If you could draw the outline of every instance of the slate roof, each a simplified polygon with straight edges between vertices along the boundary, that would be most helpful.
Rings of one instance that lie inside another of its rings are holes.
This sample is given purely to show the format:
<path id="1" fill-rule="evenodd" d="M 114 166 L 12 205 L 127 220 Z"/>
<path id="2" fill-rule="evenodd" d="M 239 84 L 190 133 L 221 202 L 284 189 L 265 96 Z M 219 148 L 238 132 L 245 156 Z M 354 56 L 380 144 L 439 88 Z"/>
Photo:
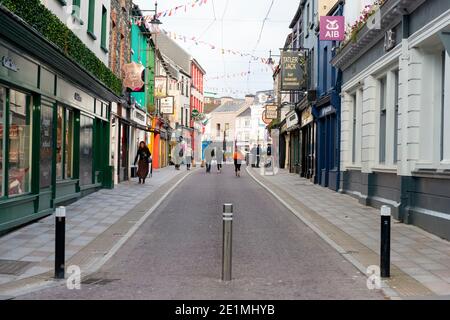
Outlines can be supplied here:
<path id="1" fill-rule="evenodd" d="M 242 107 L 244 102 L 244 100 L 241 100 L 237 101 L 233 101 L 227 102 L 221 105 L 216 109 L 212 112 L 217 113 L 230 113 L 239 111 Z"/>

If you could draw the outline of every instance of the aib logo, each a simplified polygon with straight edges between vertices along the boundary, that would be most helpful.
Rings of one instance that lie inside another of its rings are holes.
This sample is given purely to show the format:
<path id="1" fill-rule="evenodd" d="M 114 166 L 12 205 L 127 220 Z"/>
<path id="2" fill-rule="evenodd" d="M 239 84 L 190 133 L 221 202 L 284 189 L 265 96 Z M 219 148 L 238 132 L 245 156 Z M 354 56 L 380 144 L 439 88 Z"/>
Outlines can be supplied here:
<path id="1" fill-rule="evenodd" d="M 345 35 L 344 31 L 345 23 L 345 18 L 342 16 L 321 16 L 320 19 L 320 40 L 329 41 L 340 41 L 344 40 Z"/>

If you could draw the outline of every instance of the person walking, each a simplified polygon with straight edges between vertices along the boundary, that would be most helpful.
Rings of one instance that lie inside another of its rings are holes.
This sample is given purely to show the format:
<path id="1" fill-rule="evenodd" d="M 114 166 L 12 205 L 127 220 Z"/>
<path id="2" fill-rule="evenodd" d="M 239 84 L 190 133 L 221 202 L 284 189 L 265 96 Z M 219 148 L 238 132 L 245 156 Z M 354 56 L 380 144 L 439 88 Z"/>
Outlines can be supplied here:
<path id="1" fill-rule="evenodd" d="M 251 157 L 249 158 L 251 158 L 250 163 L 251 161 L 251 167 L 256 167 L 256 160 L 257 154 L 257 150 L 255 145 L 254 144 L 250 152 L 251 153 Z"/>
<path id="2" fill-rule="evenodd" d="M 240 177 L 240 174 L 242 161 L 244 158 L 244 157 L 241 152 L 236 146 L 233 155 L 233 157 L 235 169 L 235 173 L 236 177 Z"/>
<path id="3" fill-rule="evenodd" d="M 221 147 L 217 147 L 216 159 L 217 163 L 218 174 L 220 174 L 222 172 L 223 160 L 224 152 Z"/>
<path id="4" fill-rule="evenodd" d="M 139 178 L 139 184 L 145 184 L 145 180 L 149 173 L 149 166 L 151 155 L 151 153 L 144 141 L 141 141 L 139 145 L 139 150 L 138 148 L 137 154 L 135 158 L 134 164 L 135 166 L 137 162 L 138 164 L 138 168 L 137 175 Z"/>
<path id="5" fill-rule="evenodd" d="M 188 145 L 186 145 L 185 150 L 185 156 L 186 166 L 188 171 L 191 170 L 191 166 L 193 159 L 193 152 L 192 148 Z"/>
<path id="6" fill-rule="evenodd" d="M 206 148 L 205 153 L 206 169 L 206 173 L 211 173 L 211 167 L 212 161 L 215 155 L 214 147 L 211 146 L 213 145 L 210 145 Z"/>

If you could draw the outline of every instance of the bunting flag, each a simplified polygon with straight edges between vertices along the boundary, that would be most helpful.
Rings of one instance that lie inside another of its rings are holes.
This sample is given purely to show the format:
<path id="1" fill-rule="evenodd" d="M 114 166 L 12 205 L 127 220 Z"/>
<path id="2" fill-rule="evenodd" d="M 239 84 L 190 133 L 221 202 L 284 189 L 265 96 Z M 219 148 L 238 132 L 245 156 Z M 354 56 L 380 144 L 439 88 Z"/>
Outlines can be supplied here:
<path id="1" fill-rule="evenodd" d="M 226 74 L 210 77 L 205 77 L 205 80 L 212 80 L 229 79 L 242 77 L 246 77 L 257 72 L 253 71 L 253 72 L 250 71 L 244 71 L 246 72 L 242 72 Z M 272 70 L 268 68 L 262 68 L 257 70 L 258 71 L 262 73 L 268 72 L 272 72 Z"/>
<path id="2" fill-rule="evenodd" d="M 200 7 L 205 4 L 207 4 L 207 0 L 194 0 L 183 5 L 179 5 L 167 10 L 160 12 L 155 16 L 158 18 L 163 17 L 172 16 L 178 13 L 179 12 L 185 12 L 185 13 L 191 8 Z"/>

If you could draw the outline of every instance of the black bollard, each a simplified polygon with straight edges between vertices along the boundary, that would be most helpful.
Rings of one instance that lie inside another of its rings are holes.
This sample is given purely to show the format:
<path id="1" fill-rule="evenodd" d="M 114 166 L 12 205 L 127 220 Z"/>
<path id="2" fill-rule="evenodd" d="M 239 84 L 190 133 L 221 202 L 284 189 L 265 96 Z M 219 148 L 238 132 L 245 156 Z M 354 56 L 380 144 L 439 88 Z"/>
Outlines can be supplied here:
<path id="1" fill-rule="evenodd" d="M 382 206 L 381 211 L 381 239 L 380 262 L 381 278 L 390 278 L 390 248 L 391 226 L 391 208 L 387 206 Z"/>
<path id="2" fill-rule="evenodd" d="M 223 204 L 223 238 L 222 273 L 222 281 L 231 281 L 232 277 L 232 235 L 233 213 L 233 204 Z"/>
<path id="3" fill-rule="evenodd" d="M 65 207 L 59 207 L 56 209 L 55 220 L 55 279 L 64 279 L 65 275 L 65 221 L 66 211 Z"/>

